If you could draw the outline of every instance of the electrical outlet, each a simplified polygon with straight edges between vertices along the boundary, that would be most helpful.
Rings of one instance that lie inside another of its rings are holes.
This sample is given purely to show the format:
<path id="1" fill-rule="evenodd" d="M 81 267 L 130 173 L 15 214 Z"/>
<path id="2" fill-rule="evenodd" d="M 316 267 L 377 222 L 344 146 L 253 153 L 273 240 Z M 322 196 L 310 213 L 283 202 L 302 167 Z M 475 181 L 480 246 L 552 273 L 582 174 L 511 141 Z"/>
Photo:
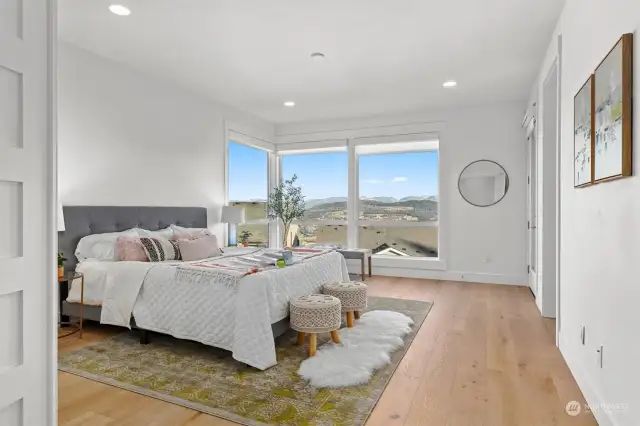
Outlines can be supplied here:
<path id="1" fill-rule="evenodd" d="M 597 350 L 598 358 L 598 364 L 600 368 L 603 368 L 603 345 L 600 345 Z"/>
<path id="2" fill-rule="evenodd" d="M 586 329 L 585 325 L 581 325 L 580 338 L 580 342 L 581 340 L 582 345 L 585 345 L 586 341 Z"/>

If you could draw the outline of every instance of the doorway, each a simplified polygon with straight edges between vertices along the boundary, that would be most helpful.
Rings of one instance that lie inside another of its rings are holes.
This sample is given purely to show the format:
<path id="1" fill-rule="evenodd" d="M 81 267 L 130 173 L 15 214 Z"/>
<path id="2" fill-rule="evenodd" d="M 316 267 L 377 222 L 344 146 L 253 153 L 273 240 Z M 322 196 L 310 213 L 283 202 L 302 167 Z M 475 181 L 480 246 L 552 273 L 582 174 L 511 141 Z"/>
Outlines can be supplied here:
<path id="1" fill-rule="evenodd" d="M 527 167 L 528 177 L 527 208 L 528 220 L 527 224 L 528 232 L 527 242 L 528 262 L 528 284 L 543 317 L 556 318 L 558 277 L 559 229 L 559 205 L 560 201 L 559 170 L 559 128 L 560 118 L 559 101 L 560 75 L 558 59 L 552 63 L 539 91 L 539 102 L 533 103 L 527 126 L 527 148 L 528 158 Z"/>
<path id="2" fill-rule="evenodd" d="M 540 292 L 537 296 L 537 301 L 543 316 L 551 318 L 556 318 L 557 255 L 558 207 L 559 176 L 558 169 L 559 160 L 558 156 L 559 126 L 559 75 L 557 61 L 555 61 L 543 83 L 542 92 L 542 151 L 540 168 L 542 175 L 542 202 L 541 209 L 543 222 L 538 235 L 541 240 L 540 248 L 541 262 L 539 285 Z"/>

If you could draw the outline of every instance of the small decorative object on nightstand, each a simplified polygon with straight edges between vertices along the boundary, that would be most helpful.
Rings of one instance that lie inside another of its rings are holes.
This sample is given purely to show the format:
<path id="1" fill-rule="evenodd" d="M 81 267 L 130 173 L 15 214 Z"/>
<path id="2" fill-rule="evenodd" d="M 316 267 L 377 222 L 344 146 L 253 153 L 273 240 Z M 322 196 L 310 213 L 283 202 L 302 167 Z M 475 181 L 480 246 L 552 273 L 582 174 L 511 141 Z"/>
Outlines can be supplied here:
<path id="1" fill-rule="evenodd" d="M 58 279 L 60 280 L 64 275 L 64 262 L 68 260 L 63 255 L 63 253 L 58 253 L 57 259 L 58 267 Z"/>
<path id="2" fill-rule="evenodd" d="M 74 280 L 81 279 L 80 310 L 78 322 L 65 321 L 61 320 L 59 322 L 59 326 L 65 325 L 75 327 L 75 330 L 66 334 L 58 335 L 58 338 L 66 337 L 79 332 L 79 338 L 82 338 L 83 327 L 84 301 L 84 275 L 79 272 L 70 272 L 58 278 L 58 282 L 60 286 L 60 314 L 62 311 L 62 304 L 70 286 Z M 64 289 L 63 286 L 67 286 Z"/>

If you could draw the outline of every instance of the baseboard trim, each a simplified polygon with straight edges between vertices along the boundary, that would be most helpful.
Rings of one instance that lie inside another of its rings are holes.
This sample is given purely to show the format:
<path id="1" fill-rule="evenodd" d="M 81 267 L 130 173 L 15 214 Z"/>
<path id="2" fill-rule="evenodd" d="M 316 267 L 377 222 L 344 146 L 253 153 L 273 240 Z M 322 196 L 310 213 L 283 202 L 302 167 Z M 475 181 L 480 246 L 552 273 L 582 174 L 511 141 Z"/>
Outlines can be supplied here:
<path id="1" fill-rule="evenodd" d="M 376 267 L 374 262 L 372 262 L 372 271 L 373 275 L 396 277 L 455 281 L 506 285 L 527 286 L 527 275 L 520 276 L 516 275 L 479 273 L 458 271 L 417 269 L 405 268 L 381 267 Z M 360 267 L 348 262 L 348 269 L 351 274 L 360 274 Z"/>
<path id="2" fill-rule="evenodd" d="M 590 407 L 606 407 L 606 401 L 599 393 L 591 381 L 586 373 L 578 356 L 574 354 L 570 346 L 560 334 L 560 351 L 564 358 L 577 384 Z M 621 426 L 614 419 L 611 414 L 606 410 L 597 409 L 592 411 L 593 415 L 600 426 Z"/>

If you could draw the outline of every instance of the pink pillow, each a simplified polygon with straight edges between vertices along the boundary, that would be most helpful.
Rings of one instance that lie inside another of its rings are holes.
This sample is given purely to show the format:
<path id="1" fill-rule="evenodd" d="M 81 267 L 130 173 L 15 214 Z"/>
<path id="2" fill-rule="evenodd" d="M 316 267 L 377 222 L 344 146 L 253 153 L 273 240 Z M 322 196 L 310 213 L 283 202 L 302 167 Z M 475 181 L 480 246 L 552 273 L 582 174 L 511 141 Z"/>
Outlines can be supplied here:
<path id="1" fill-rule="evenodd" d="M 182 260 L 187 261 L 193 261 L 220 256 L 222 253 L 218 245 L 216 236 L 212 235 L 208 235 L 197 239 L 190 240 L 188 239 L 178 240 L 178 243 L 182 257 Z"/>
<path id="2" fill-rule="evenodd" d="M 115 255 L 116 261 L 133 261 L 148 262 L 149 260 L 144 250 L 140 237 L 128 237 L 118 237 L 116 241 Z"/>

